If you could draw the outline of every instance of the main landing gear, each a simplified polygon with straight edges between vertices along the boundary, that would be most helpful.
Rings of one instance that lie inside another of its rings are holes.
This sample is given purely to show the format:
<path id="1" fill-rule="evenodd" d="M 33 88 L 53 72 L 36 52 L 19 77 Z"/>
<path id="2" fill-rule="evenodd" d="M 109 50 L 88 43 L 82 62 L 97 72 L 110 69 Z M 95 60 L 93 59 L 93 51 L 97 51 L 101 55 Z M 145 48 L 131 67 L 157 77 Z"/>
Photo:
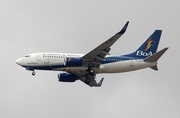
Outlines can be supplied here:
<path id="1" fill-rule="evenodd" d="M 93 73 L 95 73 L 93 69 L 92 70 L 91 66 L 88 66 L 88 69 L 86 70 L 87 72 L 85 75 L 85 83 L 89 85 L 91 81 L 91 78 L 94 78 L 95 74 Z"/>
<path id="2" fill-rule="evenodd" d="M 87 71 L 90 75 L 94 75 L 94 71 L 89 65 Z"/>
<path id="3" fill-rule="evenodd" d="M 90 79 L 88 78 L 86 78 L 85 81 L 86 84 L 89 84 L 90 83 Z"/>

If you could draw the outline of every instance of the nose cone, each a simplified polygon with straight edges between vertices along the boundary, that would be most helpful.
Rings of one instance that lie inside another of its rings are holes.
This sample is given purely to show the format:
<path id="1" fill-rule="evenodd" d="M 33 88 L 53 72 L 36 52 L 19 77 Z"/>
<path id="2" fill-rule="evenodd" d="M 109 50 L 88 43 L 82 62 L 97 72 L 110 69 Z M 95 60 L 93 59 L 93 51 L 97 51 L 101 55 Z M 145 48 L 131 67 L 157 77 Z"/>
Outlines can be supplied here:
<path id="1" fill-rule="evenodd" d="M 19 65 L 22 65 L 22 59 L 21 58 L 17 60 L 14 62 Z"/>

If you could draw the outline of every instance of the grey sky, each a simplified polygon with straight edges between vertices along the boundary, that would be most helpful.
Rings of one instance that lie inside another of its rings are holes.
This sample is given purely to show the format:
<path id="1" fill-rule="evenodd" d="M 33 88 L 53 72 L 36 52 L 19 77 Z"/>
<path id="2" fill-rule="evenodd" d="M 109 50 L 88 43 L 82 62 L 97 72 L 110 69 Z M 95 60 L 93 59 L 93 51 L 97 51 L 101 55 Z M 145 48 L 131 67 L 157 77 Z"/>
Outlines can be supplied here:
<path id="1" fill-rule="evenodd" d="M 180 118 L 180 104 L 179 67 L 179 48 L 180 17 L 179 10 L 180 0 L 174 0 L 169 1 L 159 0 L 138 0 L 134 1 L 126 0 L 98 0 L 94 1 L 90 0 L 78 0 L 74 1 L 62 0 L 10 0 L 0 0 L 0 49 L 1 53 L 0 96 L 0 117 L 3 118 L 55 118 L 60 117 L 65 118 L 69 117 L 82 118 L 82 117 L 89 118 L 95 117 L 112 118 L 116 118 L 120 117 L 127 118 Z M 131 21 L 127 30 L 118 42 L 113 45 L 110 53 L 114 55 L 119 55 L 129 53 L 138 48 L 155 29 L 162 29 L 163 32 L 159 46 L 159 50 L 165 47 L 171 48 L 163 55 L 158 64 L 159 70 L 158 72 L 148 69 L 141 70 L 127 73 L 113 74 L 101 74 L 97 76 L 98 80 L 105 76 L 104 82 L 101 88 L 91 88 L 79 81 L 72 83 L 59 83 L 57 77 L 58 72 L 44 71 L 37 71 L 35 77 L 31 77 L 31 72 L 26 70 L 15 64 L 15 60 L 29 53 L 40 52 L 58 52 L 81 53 L 87 53 L 120 30 L 127 20 Z"/>

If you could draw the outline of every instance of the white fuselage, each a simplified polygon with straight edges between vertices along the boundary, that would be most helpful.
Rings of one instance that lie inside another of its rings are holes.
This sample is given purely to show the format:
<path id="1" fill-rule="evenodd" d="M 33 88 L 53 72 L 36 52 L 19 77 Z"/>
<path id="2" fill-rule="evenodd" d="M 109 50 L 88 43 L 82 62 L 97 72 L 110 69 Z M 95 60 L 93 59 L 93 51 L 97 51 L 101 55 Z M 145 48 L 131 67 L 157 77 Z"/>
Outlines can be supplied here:
<path id="1" fill-rule="evenodd" d="M 87 67 L 81 66 L 68 66 L 66 65 L 70 58 L 80 58 L 84 55 L 82 54 L 77 54 L 59 53 L 32 53 L 34 54 L 29 54 L 24 57 L 20 58 L 21 59 L 16 60 L 16 63 L 24 67 L 29 70 L 34 69 L 45 70 L 49 70 L 64 71 L 68 72 L 68 70 L 83 73 L 87 70 Z M 143 59 L 138 59 L 120 60 L 120 58 L 112 59 L 112 60 L 109 58 L 107 58 L 112 56 L 106 56 L 106 58 L 102 61 L 105 63 L 101 63 L 100 68 L 94 68 L 95 73 L 118 73 L 131 71 L 145 68 L 150 67 L 152 67 L 156 65 L 156 62 L 151 63 L 149 62 L 144 62 Z M 109 61 L 106 63 L 104 62 Z"/>

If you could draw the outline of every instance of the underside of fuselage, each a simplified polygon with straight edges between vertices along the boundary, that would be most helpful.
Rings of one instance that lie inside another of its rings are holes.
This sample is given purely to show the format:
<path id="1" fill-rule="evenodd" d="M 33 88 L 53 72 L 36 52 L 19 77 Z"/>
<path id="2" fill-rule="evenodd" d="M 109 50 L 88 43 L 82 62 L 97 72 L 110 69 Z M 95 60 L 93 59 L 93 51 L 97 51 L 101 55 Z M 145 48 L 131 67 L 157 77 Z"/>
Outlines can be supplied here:
<path id="1" fill-rule="evenodd" d="M 108 63 L 101 64 L 100 67 L 101 68 L 91 68 L 93 69 L 95 74 L 104 73 L 118 73 L 132 71 L 145 68 L 150 67 L 152 67 L 157 64 L 154 62 L 155 63 L 144 62 L 144 61 L 140 59 L 141 60 L 132 60 L 120 61 Z M 50 66 L 32 66 L 24 67 L 28 70 L 28 68 L 30 68 L 29 70 L 33 70 L 32 69 L 37 70 L 41 70 L 58 71 L 63 71 L 72 73 L 76 73 L 83 74 L 87 72 L 88 67 L 80 66 L 73 67 L 61 65 L 52 65 Z"/>

